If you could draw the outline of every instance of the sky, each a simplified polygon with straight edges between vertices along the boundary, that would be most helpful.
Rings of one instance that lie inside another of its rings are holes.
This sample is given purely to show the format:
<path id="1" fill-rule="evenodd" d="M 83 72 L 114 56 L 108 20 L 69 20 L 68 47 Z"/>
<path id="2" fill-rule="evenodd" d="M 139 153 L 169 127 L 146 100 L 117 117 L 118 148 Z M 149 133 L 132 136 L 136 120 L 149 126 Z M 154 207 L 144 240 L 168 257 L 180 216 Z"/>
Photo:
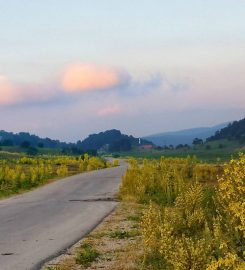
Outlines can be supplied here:
<path id="1" fill-rule="evenodd" d="M 40 1 L 26 0 L 0 0 L 0 129 L 15 132 L 26 131 L 45 137 L 49 137 L 70 142 L 85 138 L 89 134 L 115 128 L 138 137 L 161 132 L 204 126 L 212 126 L 220 123 L 242 119 L 245 115 L 245 0 L 239 0 L 126 0 L 122 1 L 116 0 L 44 0 Z"/>

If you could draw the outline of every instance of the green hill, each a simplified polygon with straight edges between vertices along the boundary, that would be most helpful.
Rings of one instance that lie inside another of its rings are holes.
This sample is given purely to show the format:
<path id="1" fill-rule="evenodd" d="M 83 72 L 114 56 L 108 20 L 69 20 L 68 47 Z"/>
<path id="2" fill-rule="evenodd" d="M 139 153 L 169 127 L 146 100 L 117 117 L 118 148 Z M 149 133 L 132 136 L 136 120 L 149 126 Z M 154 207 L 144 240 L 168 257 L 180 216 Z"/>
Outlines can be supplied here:
<path id="1" fill-rule="evenodd" d="M 101 132 L 97 134 L 93 134 L 89 135 L 86 139 L 77 143 L 77 146 L 82 148 L 82 149 L 86 151 L 87 149 L 94 150 L 98 150 L 102 148 L 107 151 L 111 152 L 120 151 L 126 151 L 130 150 L 139 144 L 139 138 L 136 138 L 131 135 L 130 136 L 123 134 L 118 130 L 114 129 L 110 130 L 108 130 L 104 132 Z M 152 143 L 146 140 L 141 140 L 142 145 L 143 144 L 152 144 Z"/>
<path id="2" fill-rule="evenodd" d="M 211 136 L 212 137 L 207 138 L 207 142 L 215 141 L 219 140 L 223 140 L 236 141 L 242 144 L 245 144 L 245 118 L 242 119 L 238 121 L 234 121 L 234 122 L 229 124 L 227 127 L 223 128 L 220 130 L 216 131 L 215 135 Z"/>
<path id="3" fill-rule="evenodd" d="M 20 145 L 27 146 L 37 147 L 39 146 L 47 148 L 60 148 L 69 147 L 73 144 L 69 144 L 64 142 L 60 142 L 59 140 L 55 140 L 48 138 L 40 138 L 39 136 L 31 134 L 27 132 L 21 132 L 17 133 L 9 132 L 2 130 L 0 130 L 0 146 L 22 146 Z"/>

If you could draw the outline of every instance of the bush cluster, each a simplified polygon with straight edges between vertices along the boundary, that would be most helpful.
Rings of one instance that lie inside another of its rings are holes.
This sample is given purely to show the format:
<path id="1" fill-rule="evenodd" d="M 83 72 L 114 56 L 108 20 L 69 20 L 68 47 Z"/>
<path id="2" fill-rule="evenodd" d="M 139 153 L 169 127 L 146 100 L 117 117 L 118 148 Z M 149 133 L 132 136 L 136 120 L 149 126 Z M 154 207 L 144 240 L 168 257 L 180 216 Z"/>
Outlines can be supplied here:
<path id="1" fill-rule="evenodd" d="M 139 164 L 134 158 L 129 161 L 130 166 L 123 177 L 119 195 L 123 199 L 133 199 L 140 203 L 152 201 L 165 205 L 173 203 L 180 192 L 193 182 L 204 182 L 207 184 L 217 182 L 217 176 L 223 173 L 223 166 L 215 164 L 206 164 L 200 163 L 194 158 L 165 158 L 163 157 L 159 160 L 144 160 L 143 164 Z"/>
<path id="2" fill-rule="evenodd" d="M 15 193 L 21 190 L 24 190 L 41 185 L 48 181 L 49 179 L 71 175 L 75 173 L 106 168 L 114 165 L 98 157 L 90 157 L 86 154 L 80 157 L 64 156 L 40 157 L 29 157 L 25 156 L 18 159 L 6 159 L 0 160 L 0 196 L 2 196 Z"/>
<path id="3" fill-rule="evenodd" d="M 144 256 L 143 264 L 145 269 L 188 270 L 240 270 L 245 269 L 245 182 L 245 156 L 241 154 L 239 159 L 230 161 L 222 167 L 209 164 L 200 164 L 190 159 L 167 159 L 163 158 L 159 161 L 145 161 L 140 166 L 135 160 L 131 161 L 131 165 L 123 180 L 120 192 L 122 198 L 133 198 L 137 201 L 142 201 L 147 203 L 141 222 L 141 229 L 143 238 Z M 217 179 L 216 184 L 213 180 Z"/>

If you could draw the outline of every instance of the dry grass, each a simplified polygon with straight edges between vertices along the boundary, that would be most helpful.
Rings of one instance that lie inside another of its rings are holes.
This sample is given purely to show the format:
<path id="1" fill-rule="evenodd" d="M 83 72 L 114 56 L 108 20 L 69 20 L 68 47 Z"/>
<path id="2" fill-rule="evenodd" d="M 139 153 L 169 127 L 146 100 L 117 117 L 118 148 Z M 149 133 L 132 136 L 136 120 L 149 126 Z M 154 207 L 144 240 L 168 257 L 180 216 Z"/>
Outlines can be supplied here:
<path id="1" fill-rule="evenodd" d="M 138 204 L 130 203 L 120 203 L 114 212 L 103 221 L 93 232 L 76 244 L 65 254 L 55 259 L 44 266 L 43 269 L 48 270 L 77 270 L 81 269 L 94 270 L 98 269 L 119 270 L 136 270 L 140 268 L 139 263 L 143 253 L 141 246 L 141 237 L 138 228 L 139 219 L 141 208 Z M 85 244 L 89 244 L 99 255 L 89 266 L 80 264 L 76 260 L 77 256 L 83 252 L 82 248 Z"/>

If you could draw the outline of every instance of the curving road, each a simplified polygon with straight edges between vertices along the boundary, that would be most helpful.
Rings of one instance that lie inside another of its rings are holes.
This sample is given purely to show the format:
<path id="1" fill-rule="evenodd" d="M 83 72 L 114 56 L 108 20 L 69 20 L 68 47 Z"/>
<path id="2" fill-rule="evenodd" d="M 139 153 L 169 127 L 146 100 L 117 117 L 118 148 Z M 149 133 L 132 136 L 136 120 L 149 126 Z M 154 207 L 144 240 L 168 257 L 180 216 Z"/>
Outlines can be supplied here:
<path id="1" fill-rule="evenodd" d="M 113 197 L 117 191 L 121 178 L 126 168 L 125 164 L 118 167 L 85 173 L 65 178 L 42 187 L 33 191 L 7 199 L 0 201 L 0 270 L 21 270 L 40 269 L 44 262 L 58 255 L 80 239 L 97 225 L 106 216 L 113 210 L 117 203 L 113 201 Z"/>

